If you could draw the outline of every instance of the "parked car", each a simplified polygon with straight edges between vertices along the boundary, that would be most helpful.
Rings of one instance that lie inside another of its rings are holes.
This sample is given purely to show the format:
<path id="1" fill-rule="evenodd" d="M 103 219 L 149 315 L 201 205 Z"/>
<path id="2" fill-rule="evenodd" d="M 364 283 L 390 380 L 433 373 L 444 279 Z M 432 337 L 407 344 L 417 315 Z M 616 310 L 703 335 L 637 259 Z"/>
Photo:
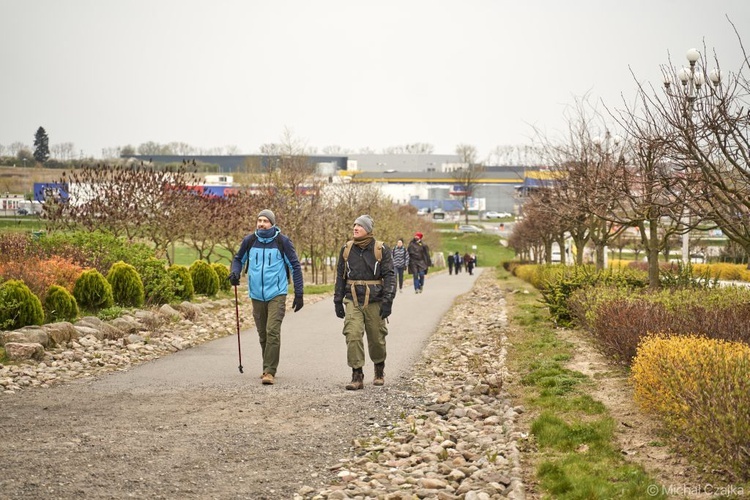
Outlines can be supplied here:
<path id="1" fill-rule="evenodd" d="M 27 209 L 23 208 L 19 208 L 16 213 L 18 214 L 16 215 L 28 215 L 29 213 Z"/>
<path id="2" fill-rule="evenodd" d="M 484 215 L 486 219 L 493 219 L 508 218 L 512 217 L 512 214 L 505 212 L 487 211 Z"/>
<path id="3" fill-rule="evenodd" d="M 479 233 L 483 232 L 483 229 L 473 225 L 461 225 L 458 227 L 458 231 L 465 233 Z"/>

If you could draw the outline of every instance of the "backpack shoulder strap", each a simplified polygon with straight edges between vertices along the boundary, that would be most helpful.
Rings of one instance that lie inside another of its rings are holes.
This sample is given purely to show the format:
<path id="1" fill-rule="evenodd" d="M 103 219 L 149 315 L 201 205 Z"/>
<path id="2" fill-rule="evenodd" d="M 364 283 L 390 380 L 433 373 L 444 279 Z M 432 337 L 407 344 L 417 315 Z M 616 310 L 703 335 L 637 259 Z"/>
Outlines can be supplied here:
<path id="1" fill-rule="evenodd" d="M 348 261 L 348 257 L 352 246 L 353 246 L 354 240 L 350 240 L 346 243 L 342 256 L 345 262 Z"/>
<path id="2" fill-rule="evenodd" d="M 246 274 L 248 273 L 249 265 L 249 254 L 257 238 L 257 236 L 253 232 L 249 237 L 248 242 L 249 240 L 249 243 L 247 247 L 247 251 L 248 257 L 241 271 L 241 274 Z"/>
<path id="3" fill-rule="evenodd" d="M 381 241 L 376 241 L 374 249 L 374 254 L 377 262 L 380 262 L 382 259 L 382 255 L 383 247 L 384 243 Z"/>

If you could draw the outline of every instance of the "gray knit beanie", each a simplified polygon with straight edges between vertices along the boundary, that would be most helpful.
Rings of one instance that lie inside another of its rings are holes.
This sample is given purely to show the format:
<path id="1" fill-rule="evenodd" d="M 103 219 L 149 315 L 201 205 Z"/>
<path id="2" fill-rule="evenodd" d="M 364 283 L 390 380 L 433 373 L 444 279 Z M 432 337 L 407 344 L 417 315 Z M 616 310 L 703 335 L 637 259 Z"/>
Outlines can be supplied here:
<path id="1" fill-rule="evenodd" d="M 365 229 L 367 233 L 372 233 L 374 224 L 373 220 L 370 216 L 365 214 L 360 216 L 356 219 L 354 223 L 359 225 Z"/>
<path id="2" fill-rule="evenodd" d="M 268 209 L 263 209 L 258 215 L 258 219 L 262 216 L 267 218 L 274 226 L 276 225 L 276 221 L 274 213 L 272 211 Z"/>

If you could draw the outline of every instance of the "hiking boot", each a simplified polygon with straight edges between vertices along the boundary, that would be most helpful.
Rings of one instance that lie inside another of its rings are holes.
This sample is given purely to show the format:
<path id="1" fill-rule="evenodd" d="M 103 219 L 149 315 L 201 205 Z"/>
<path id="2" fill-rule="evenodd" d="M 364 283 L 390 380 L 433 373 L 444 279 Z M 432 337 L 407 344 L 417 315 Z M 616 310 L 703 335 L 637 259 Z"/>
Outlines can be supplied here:
<path id="1" fill-rule="evenodd" d="M 362 368 L 356 368 L 358 369 L 353 369 L 352 374 L 352 379 L 350 383 L 346 385 L 346 390 L 361 390 L 364 386 L 363 382 L 364 376 Z"/>
<path id="2" fill-rule="evenodd" d="M 375 364 L 375 374 L 373 382 L 373 385 L 378 386 L 384 386 L 384 362 Z"/>
<path id="3" fill-rule="evenodd" d="M 264 373 L 261 380 L 263 385 L 273 385 L 274 383 L 274 375 L 273 375 L 269 373 Z"/>

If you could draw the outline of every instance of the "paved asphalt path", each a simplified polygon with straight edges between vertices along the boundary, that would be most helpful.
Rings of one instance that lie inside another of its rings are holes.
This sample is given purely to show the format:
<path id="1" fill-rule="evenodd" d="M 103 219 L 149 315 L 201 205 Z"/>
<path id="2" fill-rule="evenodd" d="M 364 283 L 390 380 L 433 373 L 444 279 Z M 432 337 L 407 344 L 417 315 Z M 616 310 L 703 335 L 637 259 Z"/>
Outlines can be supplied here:
<path id="1" fill-rule="evenodd" d="M 241 339 L 243 375 L 239 371 L 237 336 L 231 335 L 100 379 L 92 384 L 90 389 L 95 391 L 141 393 L 183 390 L 187 388 L 206 387 L 230 388 L 258 384 L 262 368 L 258 338 L 252 321 L 250 300 L 240 297 L 240 313 L 245 325 L 254 327 L 242 331 Z M 331 297 L 313 304 L 306 305 L 297 313 L 288 311 L 282 326 L 282 341 L 280 362 L 276 379 L 277 385 L 339 390 L 351 377 L 351 370 L 346 363 L 346 346 L 342 332 L 343 320 L 336 317 Z M 445 272 L 428 274 L 423 293 L 416 295 L 410 282 L 404 284 L 403 292 L 397 294 L 389 322 L 386 369 L 388 378 L 398 377 L 418 359 L 427 340 L 456 297 L 469 291 L 481 269 L 475 269 L 474 276 L 464 272 L 452 276 Z M 365 369 L 366 378 L 370 378 L 373 370 L 368 357 Z"/>

